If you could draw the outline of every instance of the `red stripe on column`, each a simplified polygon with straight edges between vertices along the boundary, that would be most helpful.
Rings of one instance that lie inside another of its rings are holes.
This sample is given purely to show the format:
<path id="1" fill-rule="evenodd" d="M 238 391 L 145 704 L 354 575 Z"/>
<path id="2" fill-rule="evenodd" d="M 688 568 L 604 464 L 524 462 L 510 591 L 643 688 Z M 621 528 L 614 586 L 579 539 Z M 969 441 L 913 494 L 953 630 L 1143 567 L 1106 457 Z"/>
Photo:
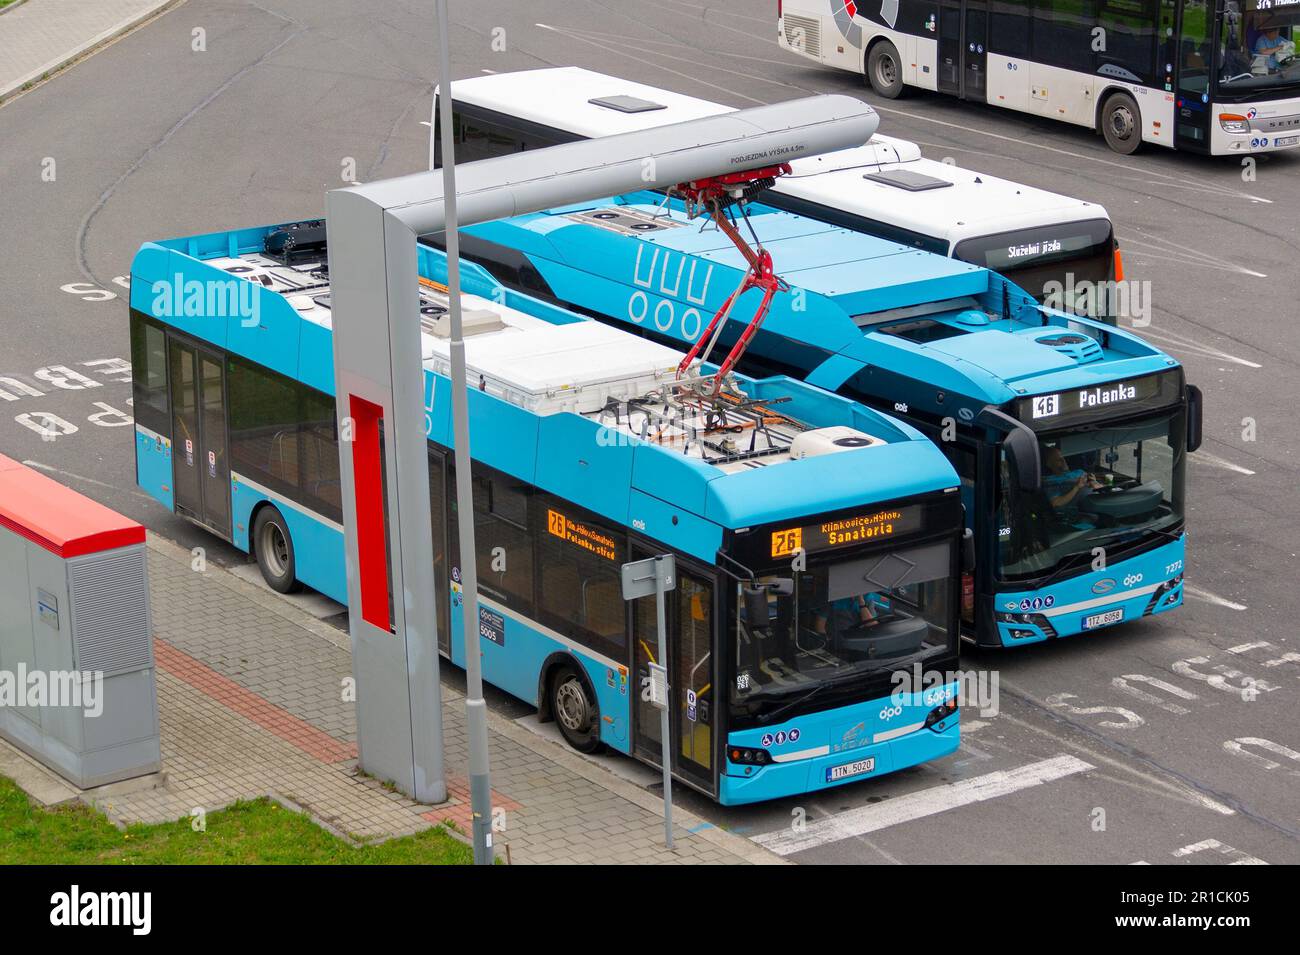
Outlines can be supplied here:
<path id="1" fill-rule="evenodd" d="M 384 414 L 380 406 L 354 395 L 349 395 L 349 407 L 354 426 L 352 451 L 362 619 L 386 631 L 392 629 L 389 615 L 387 553 L 383 498 L 384 494 L 380 439 L 380 426 Z"/>

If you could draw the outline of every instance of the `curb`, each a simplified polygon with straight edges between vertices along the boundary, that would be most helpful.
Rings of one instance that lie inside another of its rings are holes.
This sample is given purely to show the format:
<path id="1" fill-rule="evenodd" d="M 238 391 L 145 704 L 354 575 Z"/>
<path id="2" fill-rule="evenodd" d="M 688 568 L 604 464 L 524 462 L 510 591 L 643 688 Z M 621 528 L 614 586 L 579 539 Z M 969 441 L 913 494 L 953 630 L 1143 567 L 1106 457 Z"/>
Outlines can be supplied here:
<path id="1" fill-rule="evenodd" d="M 27 74 L 5 84 L 0 84 L 0 104 L 5 103 L 15 95 L 33 88 L 83 57 L 90 54 L 147 21 L 184 2 L 184 0 L 157 0 L 147 11 L 126 18 L 97 35 L 84 41 Z M 25 0 L 19 0 L 0 12 L 9 12 L 25 4 Z"/>
<path id="2" fill-rule="evenodd" d="M 542 738 L 489 709 L 486 714 L 489 729 L 535 754 L 564 768 L 662 819 L 663 807 L 661 799 L 558 744 Z M 242 580 L 225 568 L 209 561 L 205 577 L 350 653 L 349 637 L 288 603 L 279 595 Z M 701 839 L 749 864 L 787 865 L 791 863 L 748 839 L 723 830 L 679 806 L 673 805 L 674 828 L 688 832 L 690 837 Z M 147 546 L 161 555 L 187 565 L 191 558 L 189 550 L 150 531 L 147 535 Z M 460 692 L 444 683 L 444 702 L 464 698 Z"/>
<path id="3" fill-rule="evenodd" d="M 28 0 L 13 0 L 15 1 L 4 7 L 0 7 L 0 16 L 22 6 Z"/>

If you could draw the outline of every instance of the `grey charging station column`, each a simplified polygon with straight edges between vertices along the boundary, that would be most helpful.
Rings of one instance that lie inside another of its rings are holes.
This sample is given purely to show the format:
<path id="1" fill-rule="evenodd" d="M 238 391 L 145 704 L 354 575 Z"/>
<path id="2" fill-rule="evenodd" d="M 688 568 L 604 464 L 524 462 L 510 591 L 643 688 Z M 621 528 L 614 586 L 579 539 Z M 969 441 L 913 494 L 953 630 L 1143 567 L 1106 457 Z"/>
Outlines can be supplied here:
<path id="1" fill-rule="evenodd" d="M 327 194 L 327 222 L 342 495 L 354 674 L 357 681 L 358 748 L 361 768 L 425 802 L 445 799 L 424 398 L 424 380 L 418 306 L 417 236 L 442 231 L 446 225 L 441 170 L 333 190 Z M 600 139 L 573 143 L 457 166 L 456 198 L 460 224 L 466 225 L 635 190 L 660 188 L 731 171 L 750 169 L 863 144 L 874 132 L 879 119 L 869 106 L 849 96 L 824 95 Z M 476 594 L 466 592 L 463 612 L 477 614 Z"/>

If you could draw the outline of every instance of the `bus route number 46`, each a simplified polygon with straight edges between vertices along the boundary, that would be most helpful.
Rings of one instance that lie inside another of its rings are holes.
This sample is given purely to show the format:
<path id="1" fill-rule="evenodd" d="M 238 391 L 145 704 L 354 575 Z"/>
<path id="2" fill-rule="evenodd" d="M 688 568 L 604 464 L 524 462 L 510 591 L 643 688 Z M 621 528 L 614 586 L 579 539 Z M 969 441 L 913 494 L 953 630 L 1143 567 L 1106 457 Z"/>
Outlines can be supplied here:
<path id="1" fill-rule="evenodd" d="M 1036 419 L 1054 416 L 1060 412 L 1060 394 L 1036 396 L 1032 403 L 1032 416 Z"/>

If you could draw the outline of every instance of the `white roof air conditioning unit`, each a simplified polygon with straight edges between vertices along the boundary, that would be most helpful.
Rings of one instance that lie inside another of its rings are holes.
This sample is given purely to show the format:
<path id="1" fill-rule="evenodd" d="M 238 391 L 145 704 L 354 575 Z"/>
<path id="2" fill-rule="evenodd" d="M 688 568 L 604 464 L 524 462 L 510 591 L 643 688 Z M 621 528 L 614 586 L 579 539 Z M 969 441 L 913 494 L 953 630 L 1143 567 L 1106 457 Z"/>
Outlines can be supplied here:
<path id="1" fill-rule="evenodd" d="M 791 458 L 797 460 L 805 458 L 885 444 L 884 440 L 846 426 L 834 426 L 804 432 L 796 436 L 792 442 L 790 449 Z"/>

